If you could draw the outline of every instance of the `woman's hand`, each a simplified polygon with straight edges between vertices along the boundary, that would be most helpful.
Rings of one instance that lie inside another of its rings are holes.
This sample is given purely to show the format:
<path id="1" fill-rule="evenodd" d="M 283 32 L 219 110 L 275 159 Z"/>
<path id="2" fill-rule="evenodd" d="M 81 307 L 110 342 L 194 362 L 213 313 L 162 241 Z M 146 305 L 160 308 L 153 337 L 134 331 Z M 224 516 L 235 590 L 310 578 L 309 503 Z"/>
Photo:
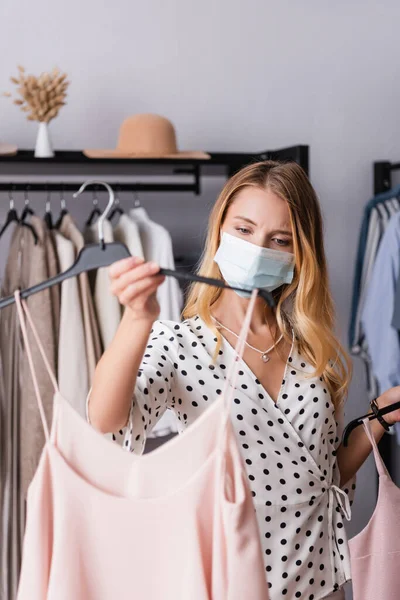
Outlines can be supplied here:
<path id="1" fill-rule="evenodd" d="M 377 403 L 380 409 L 391 405 L 397 402 L 400 402 L 400 386 L 396 386 L 388 390 L 377 398 Z M 400 408 L 388 413 L 382 415 L 383 419 L 390 425 L 392 425 L 397 422 L 400 422 Z"/>
<path id="2" fill-rule="evenodd" d="M 137 257 L 130 257 L 114 263 L 110 268 L 109 272 L 111 283 L 111 290 L 114 295 L 118 297 L 119 302 L 129 310 L 134 320 L 144 320 L 153 322 L 158 318 L 160 311 L 160 307 L 156 297 L 157 288 L 164 282 L 166 276 L 160 275 L 156 275 L 160 268 L 156 263 L 150 262 L 145 262 L 144 259 Z"/>

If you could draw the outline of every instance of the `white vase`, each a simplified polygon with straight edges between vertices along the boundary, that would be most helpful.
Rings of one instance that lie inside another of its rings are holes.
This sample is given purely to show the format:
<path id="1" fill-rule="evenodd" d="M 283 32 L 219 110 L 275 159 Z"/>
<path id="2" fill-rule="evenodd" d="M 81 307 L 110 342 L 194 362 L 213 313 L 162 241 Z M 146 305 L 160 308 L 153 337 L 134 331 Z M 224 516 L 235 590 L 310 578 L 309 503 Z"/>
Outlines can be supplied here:
<path id="1" fill-rule="evenodd" d="M 40 122 L 39 125 L 35 149 L 35 157 L 40 158 L 49 158 L 54 157 L 54 151 L 53 151 L 49 133 L 48 123 L 44 122 Z"/>

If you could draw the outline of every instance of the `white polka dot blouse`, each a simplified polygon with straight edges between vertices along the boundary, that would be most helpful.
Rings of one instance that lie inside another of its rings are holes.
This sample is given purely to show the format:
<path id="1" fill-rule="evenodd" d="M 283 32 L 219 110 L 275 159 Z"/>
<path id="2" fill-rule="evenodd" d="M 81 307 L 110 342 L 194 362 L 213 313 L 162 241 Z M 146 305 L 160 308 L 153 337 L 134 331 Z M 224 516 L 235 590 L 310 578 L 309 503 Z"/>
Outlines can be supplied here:
<path id="1" fill-rule="evenodd" d="M 291 599 L 318 600 L 342 586 L 350 577 L 350 560 L 343 518 L 350 518 L 350 507 L 356 486 L 353 480 L 340 490 L 340 476 L 335 457 L 343 429 L 343 411 L 335 414 L 331 400 L 322 378 L 304 377 L 314 370 L 298 353 L 294 339 L 276 404 L 243 360 L 231 409 L 231 416 L 245 464 L 257 516 L 271 600 Z M 212 362 L 217 338 L 198 316 L 180 323 L 169 321 L 155 321 L 138 375 L 128 427 L 114 436 L 129 452 L 142 453 L 147 435 L 166 409 L 173 410 L 179 421 L 180 432 L 192 423 L 221 394 L 228 367 L 234 356 L 234 349 L 224 338 L 217 360 Z"/>

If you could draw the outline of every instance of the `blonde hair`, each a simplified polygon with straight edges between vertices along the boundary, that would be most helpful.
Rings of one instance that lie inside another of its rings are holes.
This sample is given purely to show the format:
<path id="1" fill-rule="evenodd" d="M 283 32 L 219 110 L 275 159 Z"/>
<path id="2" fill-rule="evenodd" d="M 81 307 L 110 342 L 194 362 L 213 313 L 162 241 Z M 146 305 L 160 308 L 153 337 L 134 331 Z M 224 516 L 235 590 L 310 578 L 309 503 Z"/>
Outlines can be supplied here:
<path id="1" fill-rule="evenodd" d="M 313 376 L 320 376 L 328 387 L 335 409 L 347 396 L 352 370 L 350 358 L 334 334 L 335 318 L 332 296 L 330 292 L 324 247 L 322 215 L 316 193 L 302 168 L 296 163 L 278 163 L 271 160 L 248 165 L 228 180 L 217 200 L 210 215 L 208 233 L 200 264 L 196 272 L 204 276 L 222 279 L 221 271 L 213 259 L 220 243 L 220 231 L 229 207 L 243 188 L 253 186 L 264 190 L 268 189 L 288 203 L 292 229 L 295 260 L 295 271 L 292 283 L 283 286 L 274 292 L 277 326 L 287 342 L 292 343 L 292 328 L 296 337 L 298 351 L 315 369 Z M 217 337 L 216 356 L 221 346 L 222 338 L 211 318 L 211 307 L 221 294 L 221 289 L 196 283 L 192 283 L 183 313 L 184 318 L 191 318 L 198 314 Z"/>

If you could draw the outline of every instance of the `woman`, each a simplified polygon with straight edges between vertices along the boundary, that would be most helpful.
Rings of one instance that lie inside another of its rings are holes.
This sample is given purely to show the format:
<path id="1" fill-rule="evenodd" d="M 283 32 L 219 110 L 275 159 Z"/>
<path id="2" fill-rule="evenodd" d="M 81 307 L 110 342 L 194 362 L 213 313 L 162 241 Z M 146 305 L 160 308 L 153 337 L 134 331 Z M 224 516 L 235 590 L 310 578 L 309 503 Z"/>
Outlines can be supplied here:
<path id="1" fill-rule="evenodd" d="M 361 427 L 352 434 L 348 448 L 339 445 L 343 427 L 343 405 L 350 379 L 350 362 L 334 333 L 333 306 L 328 284 L 319 202 L 308 179 L 298 164 L 281 164 L 269 161 L 247 166 L 227 182 L 211 213 L 207 240 L 199 273 L 225 279 L 230 285 L 263 287 L 273 292 L 278 307 L 273 311 L 258 297 L 232 406 L 232 418 L 243 455 L 256 509 L 271 600 L 303 598 L 309 600 L 344 597 L 341 587 L 350 577 L 350 562 L 343 517 L 350 518 L 350 497 L 355 487 L 351 480 L 370 453 L 370 445 Z M 112 290 L 126 308 L 118 333 L 97 367 L 89 407 L 91 424 L 102 432 L 122 431 L 125 449 L 141 453 L 148 433 L 168 407 L 176 413 L 182 430 L 191 423 L 219 396 L 249 299 L 244 294 L 196 283 L 191 287 L 182 323 L 156 321 L 160 312 L 155 292 L 165 278 L 157 274 L 159 267 L 133 258 L 116 263 L 111 270 Z M 399 387 L 378 398 L 379 407 L 400 399 Z M 377 441 L 385 430 L 376 420 L 371 423 Z M 389 423 L 400 419 L 399 411 L 386 415 Z"/>

